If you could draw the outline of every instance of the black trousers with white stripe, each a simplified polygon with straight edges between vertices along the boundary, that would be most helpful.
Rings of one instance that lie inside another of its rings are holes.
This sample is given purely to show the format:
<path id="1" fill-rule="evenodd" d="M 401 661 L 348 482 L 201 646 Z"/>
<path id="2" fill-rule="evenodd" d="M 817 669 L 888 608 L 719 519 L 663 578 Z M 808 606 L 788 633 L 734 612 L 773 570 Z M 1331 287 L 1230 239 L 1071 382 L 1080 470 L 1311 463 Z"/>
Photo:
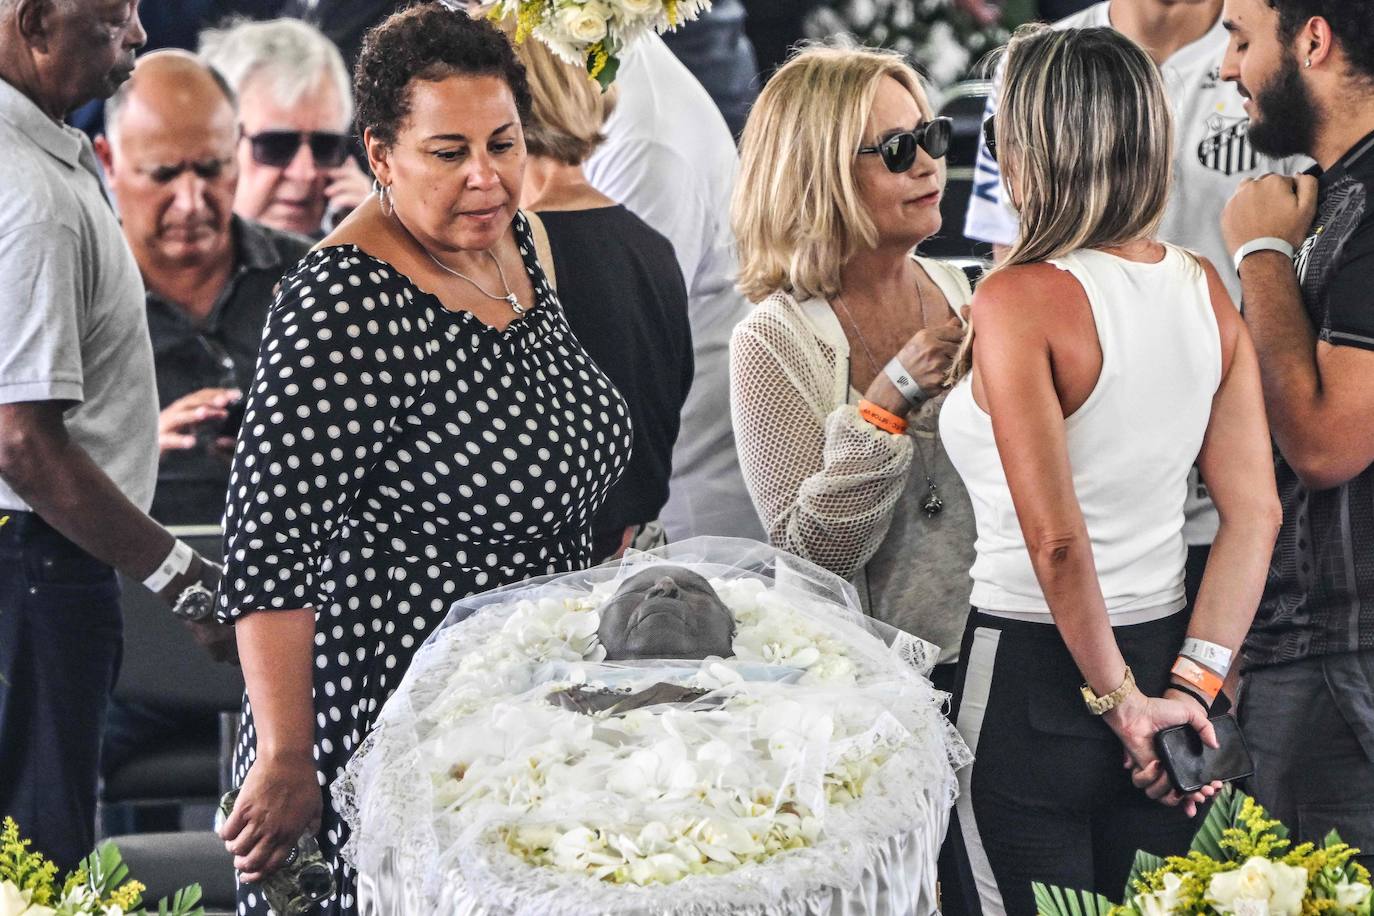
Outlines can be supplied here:
<path id="1" fill-rule="evenodd" d="M 955 722 L 975 755 L 975 764 L 961 772 L 957 817 L 966 868 L 965 904 L 987 915 L 1034 916 L 1032 881 L 1093 890 L 1119 902 L 1137 848 L 1163 855 L 1185 854 L 1198 824 L 1179 810 L 1153 802 L 1131 784 L 1120 741 L 1102 720 L 1088 713 L 1080 695 L 1081 676 L 1055 626 L 992 616 L 973 610 L 963 642 L 954 702 Z M 1115 628 L 1116 639 L 1143 692 L 1159 696 L 1169 681 L 1168 672 L 1185 637 L 1189 615 L 1186 610 L 1155 621 Z"/>

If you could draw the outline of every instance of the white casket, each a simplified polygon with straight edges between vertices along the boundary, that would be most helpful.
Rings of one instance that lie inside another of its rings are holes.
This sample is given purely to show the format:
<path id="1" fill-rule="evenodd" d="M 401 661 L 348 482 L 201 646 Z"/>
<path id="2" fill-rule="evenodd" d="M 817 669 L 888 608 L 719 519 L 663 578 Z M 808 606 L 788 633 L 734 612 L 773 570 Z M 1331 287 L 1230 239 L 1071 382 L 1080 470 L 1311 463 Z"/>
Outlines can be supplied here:
<path id="1" fill-rule="evenodd" d="M 849 584 L 803 560 L 749 540 L 697 538 L 581 572 L 530 580 L 460 601 L 417 654 L 403 681 L 332 791 L 353 832 L 343 855 L 358 870 L 361 913 L 391 916 L 582 916 L 586 914 L 927 914 L 935 911 L 935 863 L 957 789 L 954 769 L 969 762 L 967 749 L 941 713 L 947 697 L 926 679 L 936 648 L 864 616 Z M 735 619 L 734 658 L 607 662 L 597 637 L 598 611 L 623 580 L 655 564 L 686 567 L 707 578 Z M 549 695 L 564 689 L 635 691 L 663 682 L 706 692 L 690 705 L 658 705 L 612 714 L 587 715 L 552 704 Z"/>

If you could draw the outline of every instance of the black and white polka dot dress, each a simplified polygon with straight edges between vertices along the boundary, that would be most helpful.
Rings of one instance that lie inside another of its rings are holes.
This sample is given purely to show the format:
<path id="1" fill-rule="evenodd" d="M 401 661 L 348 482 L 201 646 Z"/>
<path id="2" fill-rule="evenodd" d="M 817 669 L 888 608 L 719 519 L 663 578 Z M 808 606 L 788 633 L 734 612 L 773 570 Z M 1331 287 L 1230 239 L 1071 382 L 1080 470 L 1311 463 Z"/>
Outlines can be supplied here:
<path id="1" fill-rule="evenodd" d="M 326 792 L 399 683 L 414 652 L 457 599 L 525 578 L 584 567 L 591 561 L 590 520 L 628 460 L 632 438 L 625 402 L 576 341 L 535 259 L 527 222 L 517 215 L 516 236 L 536 293 L 537 307 L 499 332 L 465 312 L 450 312 L 389 265 L 349 245 L 313 251 L 284 282 L 269 317 L 230 479 L 220 617 L 229 622 L 253 610 L 316 608 L 314 673 L 315 751 L 325 806 L 319 842 L 334 865 L 340 895 L 321 912 L 352 913 L 356 908 L 353 878 L 335 854 L 347 836 Z M 255 732 L 247 700 L 235 765 L 236 783 L 241 783 L 255 755 Z M 239 913 L 270 912 L 255 887 L 240 886 Z"/>

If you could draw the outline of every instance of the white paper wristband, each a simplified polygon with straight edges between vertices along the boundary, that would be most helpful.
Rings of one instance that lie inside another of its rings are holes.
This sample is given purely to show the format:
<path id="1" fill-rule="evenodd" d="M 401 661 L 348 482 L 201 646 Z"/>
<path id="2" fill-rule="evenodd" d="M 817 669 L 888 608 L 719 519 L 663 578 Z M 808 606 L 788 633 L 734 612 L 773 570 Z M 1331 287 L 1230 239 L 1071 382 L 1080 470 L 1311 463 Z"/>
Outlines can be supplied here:
<path id="1" fill-rule="evenodd" d="M 884 373 L 898 390 L 911 407 L 916 407 L 928 400 L 930 396 L 906 369 L 897 357 L 893 357 L 883 368 Z"/>
<path id="2" fill-rule="evenodd" d="M 1234 267 L 1239 273 L 1241 262 L 1250 255 L 1262 251 L 1274 251 L 1284 254 L 1290 261 L 1295 253 L 1294 247 L 1285 240 L 1274 237 L 1260 237 L 1245 243 L 1234 253 Z"/>
<path id="3" fill-rule="evenodd" d="M 1188 637 L 1183 644 L 1180 655 L 1208 668 L 1220 676 L 1224 678 L 1228 672 L 1232 662 L 1232 651 L 1226 647 L 1194 637 Z"/>
<path id="4" fill-rule="evenodd" d="M 189 568 L 194 552 L 190 546 L 178 539 L 167 556 L 153 573 L 146 578 L 143 583 L 146 588 L 155 593 L 161 592 L 175 577 L 185 572 Z"/>

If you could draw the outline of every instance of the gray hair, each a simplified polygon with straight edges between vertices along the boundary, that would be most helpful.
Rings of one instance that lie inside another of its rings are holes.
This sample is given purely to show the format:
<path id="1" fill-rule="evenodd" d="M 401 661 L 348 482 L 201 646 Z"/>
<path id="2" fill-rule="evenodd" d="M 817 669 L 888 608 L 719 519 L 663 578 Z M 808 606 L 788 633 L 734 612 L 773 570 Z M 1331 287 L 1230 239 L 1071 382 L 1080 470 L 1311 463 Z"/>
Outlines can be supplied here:
<path id="1" fill-rule="evenodd" d="M 267 80 L 277 101 L 286 105 L 293 104 L 325 78 L 333 83 L 343 105 L 344 124 L 351 123 L 353 111 L 351 81 L 341 54 L 333 43 L 315 27 L 296 19 L 281 18 L 267 21 L 231 21 L 223 27 L 208 29 L 200 33 L 200 53 L 207 61 L 222 72 L 234 90 L 242 97 L 248 83 L 261 79 Z"/>

